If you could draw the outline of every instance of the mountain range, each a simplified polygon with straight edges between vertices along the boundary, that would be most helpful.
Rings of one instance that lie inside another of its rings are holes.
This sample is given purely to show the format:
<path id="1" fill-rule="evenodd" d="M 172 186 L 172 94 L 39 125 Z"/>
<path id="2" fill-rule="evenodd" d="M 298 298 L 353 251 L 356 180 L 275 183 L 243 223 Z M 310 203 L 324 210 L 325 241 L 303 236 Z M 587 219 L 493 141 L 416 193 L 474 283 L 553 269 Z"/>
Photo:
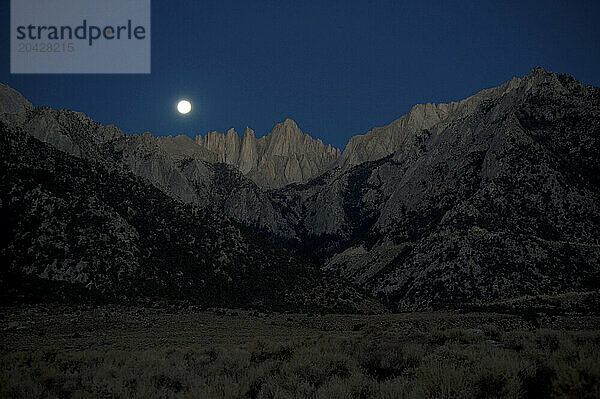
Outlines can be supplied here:
<path id="1" fill-rule="evenodd" d="M 0 195 L 4 224 L 0 255 L 6 259 L 3 284 L 23 296 L 21 287 L 54 287 L 99 298 L 162 297 L 195 300 L 204 304 L 382 312 L 381 302 L 393 310 L 415 310 L 484 303 L 525 296 L 597 289 L 600 285 L 600 89 L 538 67 L 527 75 L 450 104 L 420 104 L 390 124 L 351 138 L 343 152 L 303 133 L 295 122 L 288 118 L 259 139 L 249 127 L 241 138 L 232 128 L 226 134 L 211 132 L 204 136 L 155 137 L 150 133 L 126 135 L 113 125 L 105 126 L 77 112 L 35 107 L 12 88 L 0 85 L 0 111 L 3 172 Z"/>

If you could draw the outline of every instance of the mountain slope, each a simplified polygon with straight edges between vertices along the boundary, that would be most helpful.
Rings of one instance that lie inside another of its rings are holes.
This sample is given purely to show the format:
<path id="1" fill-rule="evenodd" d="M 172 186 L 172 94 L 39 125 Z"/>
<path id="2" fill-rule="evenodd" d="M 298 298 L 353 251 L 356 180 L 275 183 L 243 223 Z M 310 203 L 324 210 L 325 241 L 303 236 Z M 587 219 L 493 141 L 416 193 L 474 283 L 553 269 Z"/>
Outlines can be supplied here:
<path id="1" fill-rule="evenodd" d="M 0 125 L 1 164 L 4 171 L 0 183 L 1 210 L 3 217 L 1 253 L 3 258 L 2 283 L 5 300 L 13 300 L 19 295 L 30 297 L 37 295 L 60 300 L 99 300 L 122 301 L 145 297 L 187 300 L 204 305 L 288 309 L 351 311 L 371 311 L 383 309 L 340 281 L 321 272 L 317 268 L 263 242 L 225 217 L 173 200 L 154 187 L 129 173 L 59 151 L 20 131 L 7 129 Z"/>
<path id="2" fill-rule="evenodd" d="M 14 91 L 0 87 L 6 111 L 0 118 L 58 149 L 83 159 L 135 174 L 175 200 L 225 214 L 279 244 L 370 291 L 395 308 L 408 309 L 454 306 L 464 303 L 495 301 L 524 295 L 556 293 L 600 287 L 600 197 L 599 180 L 600 89 L 585 85 L 566 75 L 557 75 L 536 67 L 528 77 L 516 78 L 457 103 L 417 105 L 411 112 L 386 127 L 352 138 L 343 154 L 312 157 L 305 172 L 291 166 L 300 163 L 306 147 L 321 155 L 330 152 L 301 132 L 291 120 L 277 126 L 271 134 L 256 140 L 250 130 L 241 141 L 233 130 L 226 135 L 212 134 L 196 141 L 184 137 L 155 138 L 150 134 L 125 136 L 114 127 L 104 127 L 77 113 L 34 108 Z M 260 175 L 260 154 L 273 158 L 264 165 L 266 175 Z M 278 182 L 272 186 L 255 183 L 263 179 Z"/>
<path id="3" fill-rule="evenodd" d="M 17 92 L 6 86 L 0 84 L 0 99 L 5 106 L 6 112 L 0 114 L 0 120 L 12 127 L 17 128 L 59 150 L 80 158 L 94 161 L 109 167 L 117 167 L 130 172 L 146 180 L 170 197 L 188 204 L 194 204 L 227 214 L 253 229 L 289 239 L 297 239 L 296 234 L 279 212 L 273 208 L 273 204 L 265 191 L 248 177 L 243 175 L 235 166 L 219 163 L 217 154 L 198 145 L 187 136 L 167 137 L 155 137 L 148 133 L 127 136 L 114 126 L 105 126 L 92 120 L 81 113 L 67 110 L 54 110 L 42 107 L 35 108 Z"/>
<path id="4" fill-rule="evenodd" d="M 499 88 L 485 91 L 454 106 L 454 114 L 430 123 L 427 129 L 399 132 L 395 139 L 403 141 L 385 156 L 355 165 L 333 170 L 305 184 L 288 186 L 271 194 L 299 236 L 299 250 L 314 257 L 330 270 L 350 279 L 399 309 L 442 307 L 528 295 L 556 293 L 600 287 L 600 194 L 599 183 L 600 89 L 583 85 L 567 75 L 557 75 L 536 67 L 527 77 L 512 80 Z M 368 138 L 377 143 L 377 133 Z"/>
<path id="5" fill-rule="evenodd" d="M 401 308 L 418 308 L 513 297 L 521 295 L 564 292 L 568 290 L 596 288 L 600 285 L 600 189 L 598 184 L 600 117 L 599 89 L 582 85 L 570 77 L 535 70 L 510 92 L 481 103 L 477 108 L 457 121 L 435 126 L 416 135 L 413 142 L 380 161 L 361 164 L 337 178 L 340 183 L 328 183 L 325 187 L 343 187 L 342 191 L 318 194 L 324 198 L 343 195 L 351 186 L 357 206 L 342 206 L 345 217 L 337 230 L 346 233 L 338 239 L 343 242 L 327 262 L 326 267 L 354 280 L 359 285 L 367 287 Z"/>
<path id="6" fill-rule="evenodd" d="M 366 134 L 353 136 L 349 141 L 340 159 L 340 165 L 345 169 L 364 162 L 378 160 L 394 153 L 410 143 L 421 131 L 429 129 L 436 125 L 456 121 L 472 113 L 482 102 L 492 100 L 508 93 L 519 86 L 523 79 L 519 78 L 514 78 L 498 87 L 484 90 L 468 98 L 457 102 L 435 104 L 429 103 L 416 105 L 405 115 L 386 126 L 376 128 Z"/>

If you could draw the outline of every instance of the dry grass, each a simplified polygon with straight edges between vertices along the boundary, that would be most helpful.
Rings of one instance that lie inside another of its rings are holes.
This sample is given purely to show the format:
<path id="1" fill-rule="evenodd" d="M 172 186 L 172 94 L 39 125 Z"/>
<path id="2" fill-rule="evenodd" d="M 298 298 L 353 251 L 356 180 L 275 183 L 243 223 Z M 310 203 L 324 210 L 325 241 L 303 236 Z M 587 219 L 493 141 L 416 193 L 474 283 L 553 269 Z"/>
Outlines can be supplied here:
<path id="1" fill-rule="evenodd" d="M 0 397 L 45 397 L 119 397 L 294 398 L 463 398 L 600 397 L 600 330 L 576 331 L 538 329 L 516 316 L 485 314 L 430 313 L 372 316 L 318 316 L 278 314 L 266 315 L 244 312 L 183 312 L 172 314 L 158 310 L 116 309 L 94 322 L 95 309 L 75 315 L 59 311 L 32 312 L 24 309 L 5 309 L 2 329 L 16 321 L 28 329 L 5 329 L 0 360 Z"/>

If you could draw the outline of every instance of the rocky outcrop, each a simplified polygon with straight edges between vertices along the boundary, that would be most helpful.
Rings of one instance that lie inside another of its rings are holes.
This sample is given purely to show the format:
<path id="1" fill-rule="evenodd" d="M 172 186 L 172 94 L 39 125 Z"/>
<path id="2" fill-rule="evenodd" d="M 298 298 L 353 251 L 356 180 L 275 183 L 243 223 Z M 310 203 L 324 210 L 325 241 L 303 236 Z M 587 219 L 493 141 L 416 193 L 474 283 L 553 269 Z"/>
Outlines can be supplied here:
<path id="1" fill-rule="evenodd" d="M 279 188 L 292 183 L 303 183 L 325 172 L 336 162 L 340 155 L 340 151 L 328 145 L 324 145 L 321 140 L 315 140 L 307 134 L 302 133 L 296 123 L 288 118 L 284 122 L 277 124 L 270 134 L 257 139 L 254 130 L 247 128 L 241 140 L 235 130 L 231 129 L 224 135 L 214 131 L 204 136 L 197 136 L 196 141 L 199 145 L 215 154 L 218 162 L 222 162 L 236 167 L 239 171 L 260 186 L 266 188 Z"/>
<path id="2" fill-rule="evenodd" d="M 434 104 L 430 103 L 415 105 L 410 112 L 385 127 L 379 127 L 363 135 L 353 136 L 349 141 L 339 161 L 340 166 L 345 169 L 364 162 L 377 160 L 385 157 L 409 145 L 411 141 L 423 131 L 431 128 L 441 123 L 449 123 L 459 120 L 465 116 L 471 114 L 482 102 L 491 100 L 502 96 L 518 87 L 521 82 L 521 78 L 515 78 L 498 87 L 484 90 L 464 100 L 457 102 Z"/>

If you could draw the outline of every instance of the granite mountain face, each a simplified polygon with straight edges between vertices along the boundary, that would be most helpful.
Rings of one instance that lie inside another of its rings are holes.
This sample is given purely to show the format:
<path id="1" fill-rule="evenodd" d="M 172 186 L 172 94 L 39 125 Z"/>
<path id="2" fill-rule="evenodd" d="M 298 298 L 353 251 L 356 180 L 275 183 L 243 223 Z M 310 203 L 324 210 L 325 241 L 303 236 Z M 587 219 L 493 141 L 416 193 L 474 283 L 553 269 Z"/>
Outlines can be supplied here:
<path id="1" fill-rule="evenodd" d="M 337 196 L 348 203 L 361 203 L 354 211 L 358 216 L 342 219 L 337 233 L 353 231 L 345 242 L 325 263 L 327 269 L 334 270 L 377 293 L 403 309 L 418 308 L 473 301 L 492 301 L 526 295 L 564 292 L 572 290 L 597 288 L 599 280 L 600 230 L 599 174 L 600 90 L 584 86 L 567 76 L 558 76 L 538 69 L 525 79 L 511 82 L 495 92 L 486 92 L 483 100 L 470 111 L 421 131 L 388 157 L 360 165 L 335 178 L 341 183 L 324 185 L 341 188 L 330 194 L 321 194 L 323 198 Z"/>
<path id="2" fill-rule="evenodd" d="M 279 188 L 292 183 L 303 183 L 318 176 L 330 168 L 339 158 L 340 152 L 329 145 L 325 146 L 321 140 L 315 140 L 301 131 L 295 122 L 287 118 L 285 121 L 276 125 L 270 134 L 257 139 L 252 129 L 247 128 L 241 141 L 235 130 L 231 129 L 224 135 L 217 132 L 212 132 L 196 138 L 196 143 L 216 155 L 216 161 L 233 166 L 258 185 L 264 188 Z"/>
<path id="3" fill-rule="evenodd" d="M 386 310 L 382 306 L 340 279 L 299 258 L 269 244 L 226 216 L 175 200 L 118 164 L 75 156 L 59 150 L 17 129 L 8 128 L 0 121 L 0 163 L 5 171 L 0 181 L 1 214 L 3 219 L 0 280 L 2 303 L 45 300 L 69 302 L 100 303 L 108 302 L 152 304 L 163 300 L 206 306 L 248 307 L 266 310 L 293 310 L 373 313 Z"/>
<path id="4" fill-rule="evenodd" d="M 343 153 L 301 132 L 296 123 L 288 119 L 276 125 L 271 133 L 258 139 L 250 128 L 241 137 L 233 129 L 224 134 L 214 132 L 192 139 L 186 136 L 155 137 L 150 134 L 125 135 L 114 126 L 103 126 L 77 112 L 36 108 L 8 86 L 0 86 L 0 118 L 9 130 L 27 136 L 26 145 L 45 146 L 85 164 L 116 171 L 147 185 L 143 190 L 157 189 L 178 210 L 178 223 L 186 223 L 185 209 L 202 209 L 217 218 L 243 224 L 266 239 L 320 265 L 326 272 L 343 277 L 397 309 L 420 309 L 499 300 L 534 294 L 548 294 L 598 288 L 600 281 L 600 143 L 600 89 L 585 85 L 566 75 L 557 75 L 536 67 L 531 74 L 451 104 L 420 104 L 391 124 L 351 138 Z M 27 270 L 28 275 L 46 278 L 40 268 Z M 13 188 L 3 193 L 3 208 L 14 192 Z M 39 265 L 53 261 L 48 254 Z M 12 182 L 13 186 L 32 184 Z M 77 173 L 85 174 L 85 165 Z"/>

